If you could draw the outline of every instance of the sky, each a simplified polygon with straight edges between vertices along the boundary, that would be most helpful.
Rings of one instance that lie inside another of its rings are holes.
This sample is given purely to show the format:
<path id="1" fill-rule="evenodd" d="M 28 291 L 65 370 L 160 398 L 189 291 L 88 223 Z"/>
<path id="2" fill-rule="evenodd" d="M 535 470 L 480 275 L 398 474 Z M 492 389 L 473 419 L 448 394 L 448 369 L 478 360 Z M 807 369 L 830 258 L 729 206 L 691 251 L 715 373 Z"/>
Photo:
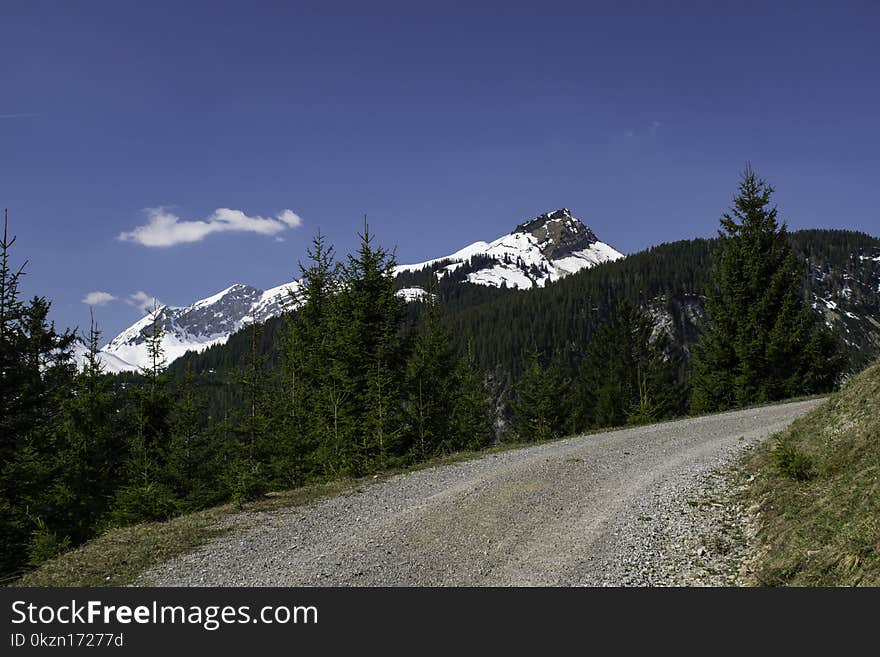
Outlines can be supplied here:
<path id="1" fill-rule="evenodd" d="M 436 3 L 430 14 L 413 11 L 422 3 L 365 3 L 223 2 L 53 2 L 2 0 L 0 4 L 0 208 L 8 208 L 13 263 L 28 261 L 22 292 L 49 298 L 57 325 L 86 328 L 91 307 L 106 341 L 139 318 L 151 299 L 183 306 L 240 281 L 263 289 L 293 280 L 314 234 L 320 228 L 341 255 L 353 250 L 366 213 L 372 234 L 405 264 L 442 256 L 475 241 L 494 239 L 540 213 L 567 206 L 604 241 L 627 254 L 659 243 L 715 234 L 747 160 L 776 189 L 775 200 L 789 228 L 845 228 L 880 234 L 880 3 L 829 3 L 551 3 Z"/>

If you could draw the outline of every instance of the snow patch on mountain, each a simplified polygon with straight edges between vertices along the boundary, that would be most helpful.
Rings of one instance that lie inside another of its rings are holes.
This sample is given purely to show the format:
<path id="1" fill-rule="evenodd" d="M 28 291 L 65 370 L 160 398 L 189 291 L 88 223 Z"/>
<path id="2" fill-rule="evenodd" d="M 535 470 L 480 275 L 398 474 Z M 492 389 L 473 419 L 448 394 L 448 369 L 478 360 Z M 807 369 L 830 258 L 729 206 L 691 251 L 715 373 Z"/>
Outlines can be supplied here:
<path id="1" fill-rule="evenodd" d="M 272 317 L 277 316 L 295 307 L 295 295 L 299 290 L 301 284 L 297 281 L 292 281 L 264 291 L 260 297 L 253 305 L 249 313 L 243 320 L 247 322 L 254 321 L 261 323 Z"/>
<path id="2" fill-rule="evenodd" d="M 424 301 L 429 298 L 433 298 L 435 296 L 418 286 L 413 286 L 411 287 L 401 288 L 394 293 L 399 298 L 403 299 L 407 303 Z"/>
<path id="3" fill-rule="evenodd" d="M 220 333 L 212 335 L 201 335 L 195 340 L 185 335 L 181 336 L 172 333 L 166 333 L 162 340 L 162 350 L 166 363 L 172 362 L 189 351 L 202 351 L 213 345 L 225 343 L 232 333 Z M 150 360 L 145 341 L 129 344 L 123 344 L 103 349 L 102 353 L 113 355 L 131 364 L 131 369 L 140 369 L 149 366 Z"/>
<path id="4" fill-rule="evenodd" d="M 417 271 L 436 264 L 446 261 L 455 261 L 459 265 L 474 256 L 483 253 L 489 244 L 483 241 L 477 241 L 452 254 L 444 257 L 413 264 L 399 265 L 394 270 L 395 274 L 403 272 Z"/>
<path id="5" fill-rule="evenodd" d="M 102 366 L 102 372 L 112 374 L 134 370 L 136 367 L 113 354 L 105 352 L 98 351 L 96 355 L 97 359 Z M 79 370 L 84 369 L 87 359 L 88 351 L 88 347 L 80 341 L 76 340 L 72 348 L 73 360 Z"/>

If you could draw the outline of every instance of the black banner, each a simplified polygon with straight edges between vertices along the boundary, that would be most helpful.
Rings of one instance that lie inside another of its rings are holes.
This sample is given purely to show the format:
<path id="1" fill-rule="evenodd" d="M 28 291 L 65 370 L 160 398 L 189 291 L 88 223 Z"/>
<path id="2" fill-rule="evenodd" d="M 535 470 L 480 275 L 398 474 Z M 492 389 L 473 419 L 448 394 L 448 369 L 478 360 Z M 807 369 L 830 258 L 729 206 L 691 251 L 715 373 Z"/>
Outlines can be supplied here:
<path id="1" fill-rule="evenodd" d="M 597 642 L 614 641 L 620 648 L 691 644 L 699 635 L 729 645 L 747 638 L 765 647 L 771 643 L 790 646 L 806 641 L 814 648 L 826 632 L 834 633 L 837 650 L 874 626 L 878 590 L 783 591 L 760 589 L 560 589 L 294 588 L 208 589 L 148 588 L 38 589 L 0 588 L 3 625 L 0 654 L 13 655 L 40 649 L 97 651 L 108 654 L 148 654 L 217 650 L 222 653 L 272 649 L 330 655 L 344 649 L 365 648 L 411 654 L 433 649 L 473 651 L 480 646 L 561 651 L 572 645 L 598 646 Z"/>

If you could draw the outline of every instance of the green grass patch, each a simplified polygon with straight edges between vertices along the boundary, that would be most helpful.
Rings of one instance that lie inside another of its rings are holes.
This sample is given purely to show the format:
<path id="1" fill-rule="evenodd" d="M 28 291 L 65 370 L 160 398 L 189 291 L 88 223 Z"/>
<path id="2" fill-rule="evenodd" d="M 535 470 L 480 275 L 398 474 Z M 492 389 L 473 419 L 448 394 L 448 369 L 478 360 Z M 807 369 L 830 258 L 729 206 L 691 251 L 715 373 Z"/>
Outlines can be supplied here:
<path id="1" fill-rule="evenodd" d="M 751 568 L 757 585 L 832 586 L 880 586 L 880 362 L 851 380 L 825 403 L 753 452 L 747 460 L 745 469 L 756 478 L 746 494 L 746 502 L 758 510 L 758 550 Z"/>
<path id="2" fill-rule="evenodd" d="M 772 450 L 773 462 L 778 472 L 797 481 L 807 481 L 813 478 L 815 471 L 815 464 L 813 458 L 784 441 L 778 440 Z"/>

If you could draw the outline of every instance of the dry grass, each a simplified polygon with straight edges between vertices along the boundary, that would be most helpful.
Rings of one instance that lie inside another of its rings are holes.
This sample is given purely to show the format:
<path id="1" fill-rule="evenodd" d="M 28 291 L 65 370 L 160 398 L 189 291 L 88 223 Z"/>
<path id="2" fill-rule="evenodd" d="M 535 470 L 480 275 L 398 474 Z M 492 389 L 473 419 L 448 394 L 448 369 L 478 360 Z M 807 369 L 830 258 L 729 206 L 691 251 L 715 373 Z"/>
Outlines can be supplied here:
<path id="1" fill-rule="evenodd" d="M 229 524 L 222 521 L 241 510 L 237 507 L 229 504 L 174 518 L 165 522 L 147 523 L 110 530 L 72 551 L 61 555 L 22 577 L 13 586 L 44 587 L 81 587 L 122 586 L 132 583 L 139 574 L 149 568 L 192 550 L 229 530 Z M 245 510 L 258 511 L 282 507 L 306 504 L 322 497 L 341 494 L 356 489 L 359 482 L 355 480 L 342 480 L 327 483 L 317 484 L 275 494 L 245 506 Z"/>
<path id="2" fill-rule="evenodd" d="M 756 479 L 747 494 L 747 502 L 756 509 L 758 554 L 750 567 L 756 585 L 831 586 L 880 586 L 880 362 L 849 382 L 827 402 L 764 445 L 750 457 L 746 468 Z"/>

